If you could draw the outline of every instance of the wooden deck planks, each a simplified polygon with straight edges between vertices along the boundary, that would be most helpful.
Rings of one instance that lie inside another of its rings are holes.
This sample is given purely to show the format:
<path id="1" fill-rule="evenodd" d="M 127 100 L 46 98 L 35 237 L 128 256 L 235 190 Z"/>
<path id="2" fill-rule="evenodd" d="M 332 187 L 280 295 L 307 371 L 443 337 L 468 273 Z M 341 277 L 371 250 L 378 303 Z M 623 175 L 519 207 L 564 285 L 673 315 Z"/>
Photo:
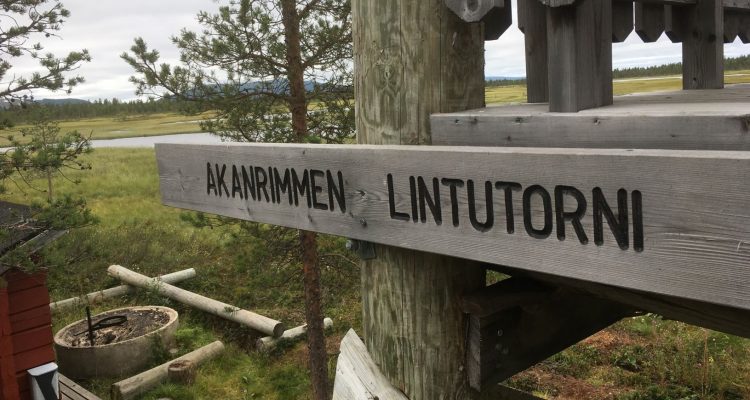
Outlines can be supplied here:
<path id="1" fill-rule="evenodd" d="M 740 84 L 717 90 L 663 92 L 620 96 L 616 97 L 613 105 L 596 109 L 564 114 L 549 112 L 545 104 L 529 104 L 496 106 L 456 113 L 435 114 L 431 117 L 433 144 L 452 146 L 461 145 L 523 147 L 670 149 L 691 150 L 750 150 L 750 84 Z"/>
<path id="2" fill-rule="evenodd" d="M 61 374 L 58 374 L 60 387 L 61 400 L 101 400 L 100 398 L 88 391 L 84 388 L 77 384 L 73 381 Z"/>

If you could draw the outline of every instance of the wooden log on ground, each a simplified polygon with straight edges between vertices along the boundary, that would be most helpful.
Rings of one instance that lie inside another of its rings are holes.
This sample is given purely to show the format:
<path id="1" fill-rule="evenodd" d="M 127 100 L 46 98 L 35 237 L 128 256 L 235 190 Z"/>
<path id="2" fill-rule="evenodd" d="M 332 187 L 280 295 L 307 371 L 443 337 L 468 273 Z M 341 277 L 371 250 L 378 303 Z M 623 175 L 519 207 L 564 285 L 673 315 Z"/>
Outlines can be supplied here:
<path id="1" fill-rule="evenodd" d="M 108 274 L 133 286 L 155 290 L 160 295 L 231 321 L 235 322 L 272 336 L 278 337 L 285 331 L 282 323 L 267 317 L 197 294 L 188 291 L 163 282 L 157 279 L 152 279 L 117 265 L 113 265 L 108 268 Z"/>
<path id="2" fill-rule="evenodd" d="M 218 356 L 224 349 L 224 344 L 220 341 L 216 341 L 212 343 L 176 359 L 163 364 L 139 374 L 113 384 L 110 391 L 111 400 L 126 400 L 131 399 L 152 389 L 161 383 L 167 380 L 169 375 L 169 366 L 176 362 L 188 360 L 197 366 Z"/>
<path id="3" fill-rule="evenodd" d="M 50 310 L 54 313 L 62 309 L 74 307 L 79 305 L 92 304 L 97 303 L 112 298 L 126 295 L 134 292 L 136 288 L 129 285 L 121 285 L 119 286 L 91 293 L 83 296 L 71 298 L 50 303 Z M 160 276 L 157 278 L 166 283 L 173 284 L 192 278 L 196 276 L 196 271 L 191 268 Z"/>
<path id="4" fill-rule="evenodd" d="M 305 335 L 307 331 L 307 324 L 284 331 L 284 332 L 281 336 L 277 338 L 270 336 L 261 338 L 256 341 L 256 350 L 263 352 L 267 352 L 273 350 L 280 342 L 297 339 Z M 324 318 L 324 329 L 330 329 L 333 325 L 333 321 L 329 318 Z"/>
<path id="5" fill-rule="evenodd" d="M 333 392 L 333 400 L 370 400 L 374 399 L 403 400 L 409 400 L 406 396 L 392 385 L 373 361 L 364 344 L 351 328 L 342 340 L 336 368 L 336 374 Z"/>

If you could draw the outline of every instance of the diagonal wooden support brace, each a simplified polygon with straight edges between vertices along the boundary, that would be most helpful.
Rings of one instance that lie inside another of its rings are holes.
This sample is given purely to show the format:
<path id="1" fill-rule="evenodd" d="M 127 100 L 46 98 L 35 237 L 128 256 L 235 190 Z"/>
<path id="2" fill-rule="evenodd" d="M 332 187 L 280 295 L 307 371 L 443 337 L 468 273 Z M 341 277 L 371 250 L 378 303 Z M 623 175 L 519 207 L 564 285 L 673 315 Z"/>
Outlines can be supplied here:
<path id="1" fill-rule="evenodd" d="M 471 386 L 475 389 L 481 391 L 530 367 L 607 327 L 625 317 L 636 314 L 631 308 L 609 301 L 595 298 L 573 289 L 555 288 L 524 278 L 510 278 L 463 297 L 462 309 L 470 314 L 467 342 L 467 369 Z"/>

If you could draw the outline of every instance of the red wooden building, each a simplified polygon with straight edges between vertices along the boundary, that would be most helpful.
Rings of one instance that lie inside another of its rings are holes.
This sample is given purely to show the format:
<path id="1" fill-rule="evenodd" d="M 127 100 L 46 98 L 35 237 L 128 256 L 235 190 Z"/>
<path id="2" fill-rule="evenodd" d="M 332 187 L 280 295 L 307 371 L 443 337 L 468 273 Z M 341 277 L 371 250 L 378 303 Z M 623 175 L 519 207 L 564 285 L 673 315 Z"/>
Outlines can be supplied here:
<path id="1" fill-rule="evenodd" d="M 0 400 L 8 400 L 31 399 L 30 385 L 26 370 L 54 361 L 53 338 L 49 305 L 50 298 L 46 284 L 46 273 L 42 267 L 38 272 L 28 273 L 3 263 L 1 257 L 17 247 L 24 246 L 29 253 L 34 253 L 59 236 L 58 232 L 51 232 L 36 228 L 30 220 L 31 211 L 28 207 L 0 201 L 0 225 L 7 234 L 0 241 Z"/>

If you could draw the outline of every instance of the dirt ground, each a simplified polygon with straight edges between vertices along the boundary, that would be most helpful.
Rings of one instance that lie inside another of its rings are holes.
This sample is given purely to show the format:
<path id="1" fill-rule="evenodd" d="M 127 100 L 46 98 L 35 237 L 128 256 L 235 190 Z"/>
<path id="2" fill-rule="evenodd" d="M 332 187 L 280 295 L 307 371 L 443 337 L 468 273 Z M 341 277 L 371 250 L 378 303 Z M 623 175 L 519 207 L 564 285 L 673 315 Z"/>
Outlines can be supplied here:
<path id="1" fill-rule="evenodd" d="M 121 325 L 108 327 L 94 331 L 94 345 L 97 346 L 120 342 L 142 336 L 158 329 L 166 324 L 169 320 L 169 315 L 165 312 L 155 308 L 153 309 L 141 309 L 135 310 L 131 309 L 110 311 L 92 317 L 92 324 L 95 325 L 105 318 L 116 316 L 122 316 L 128 319 Z M 89 347 L 90 344 L 86 319 L 83 319 L 67 330 L 63 340 L 65 343 L 73 347 Z"/>

